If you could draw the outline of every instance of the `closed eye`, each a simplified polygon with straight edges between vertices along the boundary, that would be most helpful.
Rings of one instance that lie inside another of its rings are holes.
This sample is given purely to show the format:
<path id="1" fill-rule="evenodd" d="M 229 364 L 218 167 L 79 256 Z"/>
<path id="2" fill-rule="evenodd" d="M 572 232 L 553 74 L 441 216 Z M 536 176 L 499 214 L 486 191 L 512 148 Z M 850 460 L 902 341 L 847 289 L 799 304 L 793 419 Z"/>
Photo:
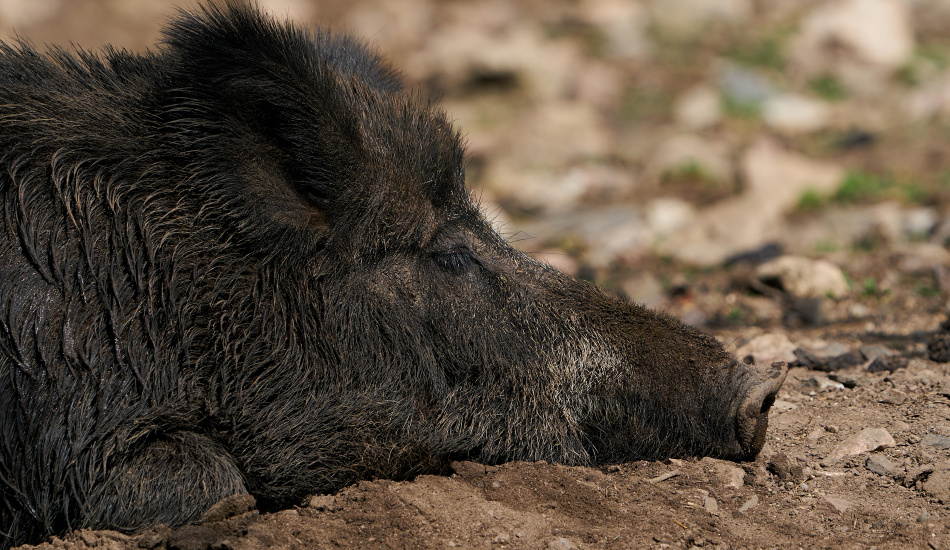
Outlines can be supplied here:
<path id="1" fill-rule="evenodd" d="M 471 267 L 482 264 L 475 256 L 471 249 L 464 245 L 457 245 L 446 251 L 434 254 L 433 257 L 438 266 L 445 271 L 454 275 L 460 275 L 467 272 Z"/>

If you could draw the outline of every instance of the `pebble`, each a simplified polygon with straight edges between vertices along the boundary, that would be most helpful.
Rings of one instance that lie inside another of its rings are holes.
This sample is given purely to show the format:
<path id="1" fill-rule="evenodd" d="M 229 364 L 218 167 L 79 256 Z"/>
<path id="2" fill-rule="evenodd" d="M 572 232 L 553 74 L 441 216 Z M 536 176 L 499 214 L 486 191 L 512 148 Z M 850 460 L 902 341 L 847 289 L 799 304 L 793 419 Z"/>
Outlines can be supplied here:
<path id="1" fill-rule="evenodd" d="M 898 0 L 840 0 L 833 2 L 822 2 L 803 18 L 799 26 L 799 32 L 790 44 L 790 56 L 811 74 L 831 69 L 828 64 L 841 57 L 840 50 L 873 67 L 888 70 L 898 69 L 913 53 L 914 43 L 909 4 Z"/>
<path id="2" fill-rule="evenodd" d="M 828 456 L 829 461 L 835 461 L 845 457 L 896 446 L 896 442 L 889 432 L 882 428 L 866 428 L 842 441 Z"/>
<path id="3" fill-rule="evenodd" d="M 866 468 L 873 473 L 882 476 L 891 476 L 895 470 L 896 466 L 892 461 L 885 456 L 880 454 L 871 454 L 866 461 Z"/>
<path id="4" fill-rule="evenodd" d="M 711 86 L 701 85 L 687 91 L 677 99 L 675 107 L 675 116 L 678 124 L 693 130 L 700 130 L 716 124 L 722 118 L 721 100 L 719 92 Z"/>
<path id="5" fill-rule="evenodd" d="M 718 501 L 715 498 L 708 495 L 703 495 L 703 506 L 706 511 L 711 514 L 717 514 L 719 509 Z"/>
<path id="6" fill-rule="evenodd" d="M 547 547 L 551 550 L 577 550 L 578 546 L 567 538 L 559 537 L 549 543 Z"/>
<path id="7" fill-rule="evenodd" d="M 894 389 L 890 389 L 883 392 L 880 401 L 882 403 L 896 405 L 900 405 L 907 401 L 907 395 L 902 391 Z M 947 442 L 950 442 L 949 438 Z"/>
<path id="8" fill-rule="evenodd" d="M 768 333 L 756 337 L 736 350 L 735 355 L 741 359 L 751 355 L 757 365 L 770 365 L 775 362 L 782 361 L 789 363 L 793 362 L 796 358 L 793 352 L 797 347 L 783 333 Z"/>
<path id="9" fill-rule="evenodd" d="M 823 101 L 796 94 L 782 94 L 765 100 L 762 109 L 763 119 L 767 125 L 775 129 L 789 134 L 811 132 L 821 129 L 828 124 L 830 116 L 830 107 Z"/>
<path id="10" fill-rule="evenodd" d="M 840 498 L 828 496 L 822 497 L 822 502 L 829 506 L 836 511 L 840 513 L 844 513 L 851 506 L 851 502 L 847 500 Z"/>
<path id="11" fill-rule="evenodd" d="M 950 437 L 948 437 L 936 434 L 925 434 L 921 440 L 921 444 L 943 450 L 950 449 Z"/>
<path id="12" fill-rule="evenodd" d="M 739 509 L 739 513 L 745 513 L 758 504 L 759 500 L 758 495 L 753 495 L 750 499 L 745 502 Z"/>
<path id="13" fill-rule="evenodd" d="M 756 277 L 764 283 L 779 287 L 792 296 L 797 297 L 819 297 L 830 296 L 836 298 L 845 296 L 849 291 L 847 281 L 841 269 L 834 264 L 826 260 L 817 260 L 796 256 L 786 255 L 761 265 L 756 269 Z"/>
<path id="14" fill-rule="evenodd" d="M 830 380 L 828 377 L 817 375 L 807 379 L 802 382 L 803 388 L 809 388 L 816 389 L 819 391 L 833 391 L 846 389 L 842 383 Z"/>

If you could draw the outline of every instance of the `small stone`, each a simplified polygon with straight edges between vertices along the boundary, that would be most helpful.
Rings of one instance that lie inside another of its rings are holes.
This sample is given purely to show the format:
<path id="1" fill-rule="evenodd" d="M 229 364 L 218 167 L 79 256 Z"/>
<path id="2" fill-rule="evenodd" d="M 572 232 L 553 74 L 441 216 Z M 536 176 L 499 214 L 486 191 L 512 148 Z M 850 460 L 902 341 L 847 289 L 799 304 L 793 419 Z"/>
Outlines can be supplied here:
<path id="1" fill-rule="evenodd" d="M 577 550 L 577 545 L 568 539 L 561 537 L 559 537 L 552 541 L 548 545 L 549 550 Z"/>
<path id="2" fill-rule="evenodd" d="M 873 359 L 866 370 L 870 373 L 885 372 L 892 373 L 900 368 L 904 368 L 908 365 L 908 361 L 905 357 L 897 356 L 882 355 Z"/>
<path id="3" fill-rule="evenodd" d="M 829 296 L 835 298 L 843 297 L 849 292 L 847 280 L 839 267 L 827 260 L 817 260 L 796 256 L 786 255 L 761 265 L 756 269 L 756 277 L 765 284 L 778 287 L 792 296 L 799 297 L 820 297 Z"/>
<path id="4" fill-rule="evenodd" d="M 907 401 L 907 396 L 904 392 L 894 389 L 889 389 L 884 391 L 879 402 L 887 404 L 900 405 Z"/>
<path id="5" fill-rule="evenodd" d="M 897 351 L 882 345 L 876 344 L 862 345 L 859 350 L 866 360 L 873 360 L 882 356 L 890 356 L 897 355 Z"/>
<path id="6" fill-rule="evenodd" d="M 767 125 L 777 130 L 791 134 L 816 131 L 826 126 L 829 122 L 830 110 L 829 106 L 822 101 L 795 94 L 783 94 L 767 99 L 764 103 L 762 109 L 763 118 Z"/>
<path id="7" fill-rule="evenodd" d="M 808 378 L 802 382 L 803 387 L 806 388 L 816 389 L 819 391 L 832 391 L 845 389 L 844 385 L 838 382 L 830 380 L 828 377 L 818 375 Z"/>
<path id="8" fill-rule="evenodd" d="M 718 513 L 719 507 L 718 503 L 716 499 L 708 495 L 703 495 L 703 506 L 705 510 L 709 513 L 714 515 Z"/>
<path id="9" fill-rule="evenodd" d="M 923 510 L 921 514 L 918 517 L 916 521 L 922 523 L 928 522 L 935 519 L 935 515 L 927 510 Z"/>
<path id="10" fill-rule="evenodd" d="M 950 437 L 948 437 L 936 434 L 928 433 L 921 438 L 921 444 L 943 450 L 950 449 Z"/>
<path id="11" fill-rule="evenodd" d="M 750 499 L 745 502 L 739 509 L 739 513 L 745 513 L 758 504 L 759 500 L 757 495 L 753 495 Z"/>
<path id="12" fill-rule="evenodd" d="M 865 428 L 858 433 L 851 436 L 840 443 L 829 455 L 829 460 L 835 461 L 845 457 L 878 450 L 885 448 L 894 447 L 896 444 L 895 440 L 887 430 L 880 428 Z"/>
<path id="13" fill-rule="evenodd" d="M 493 538 L 492 542 L 495 544 L 506 544 L 510 542 L 511 536 L 506 533 L 500 532 Z"/>
<path id="14" fill-rule="evenodd" d="M 847 500 L 835 497 L 827 496 L 822 498 L 822 502 L 829 506 L 834 510 L 840 513 L 844 513 L 851 506 L 851 502 Z"/>
<path id="15" fill-rule="evenodd" d="M 677 123 L 682 126 L 692 130 L 700 130 L 716 124 L 720 120 L 722 115 L 720 94 L 714 87 L 706 85 L 702 85 L 691 89 L 687 91 L 677 99 L 674 111 Z"/>
<path id="16" fill-rule="evenodd" d="M 885 456 L 880 454 L 871 454 L 866 461 L 866 468 L 873 473 L 882 476 L 891 476 L 895 470 L 896 466 L 894 463 Z"/>
<path id="17" fill-rule="evenodd" d="M 789 340 L 787 336 L 781 333 L 771 333 L 758 336 L 736 350 L 735 355 L 741 358 L 752 356 L 756 365 L 769 365 L 778 361 L 782 361 L 790 363 L 796 360 L 794 353 L 796 346 Z"/>
<path id="18" fill-rule="evenodd" d="M 738 467 L 733 463 L 707 457 L 700 460 L 713 470 L 724 487 L 738 488 L 743 486 L 746 473 L 742 468 Z"/>

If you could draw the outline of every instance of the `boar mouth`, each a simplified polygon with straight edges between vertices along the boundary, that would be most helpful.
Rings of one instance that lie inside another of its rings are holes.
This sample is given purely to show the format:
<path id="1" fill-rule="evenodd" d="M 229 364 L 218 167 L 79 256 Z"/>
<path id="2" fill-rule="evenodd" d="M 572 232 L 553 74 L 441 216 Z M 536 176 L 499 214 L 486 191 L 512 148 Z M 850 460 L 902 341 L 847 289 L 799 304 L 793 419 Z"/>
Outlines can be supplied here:
<path id="1" fill-rule="evenodd" d="M 753 460 L 761 450 L 765 442 L 768 423 L 768 416 L 769 410 L 774 403 L 777 392 L 782 385 L 787 375 L 787 365 L 783 362 L 776 362 L 756 375 L 757 380 L 748 392 L 740 404 L 737 414 L 736 426 L 738 440 L 745 460 Z"/>

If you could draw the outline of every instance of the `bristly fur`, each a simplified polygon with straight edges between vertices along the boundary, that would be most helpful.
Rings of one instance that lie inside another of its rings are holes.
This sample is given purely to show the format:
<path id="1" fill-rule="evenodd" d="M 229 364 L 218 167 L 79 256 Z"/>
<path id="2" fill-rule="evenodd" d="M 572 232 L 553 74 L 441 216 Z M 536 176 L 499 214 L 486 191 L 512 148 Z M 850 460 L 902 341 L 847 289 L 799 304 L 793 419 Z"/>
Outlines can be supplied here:
<path id="1" fill-rule="evenodd" d="M 411 92 L 374 52 L 349 37 L 277 23 L 245 4 L 229 2 L 178 15 L 158 50 L 141 55 L 120 51 L 39 53 L 24 42 L 0 48 L 0 547 L 38 540 L 79 527 L 133 530 L 160 523 L 175 526 L 192 521 L 215 502 L 236 493 L 252 493 L 264 509 L 294 504 L 307 494 L 332 491 L 357 480 L 445 471 L 448 460 L 551 460 L 577 465 L 678 455 L 754 456 L 761 444 L 742 440 L 736 412 L 751 388 L 771 383 L 727 354 L 717 341 L 661 314 L 607 295 L 520 253 L 490 228 L 465 191 L 462 140 L 442 112 Z"/>

